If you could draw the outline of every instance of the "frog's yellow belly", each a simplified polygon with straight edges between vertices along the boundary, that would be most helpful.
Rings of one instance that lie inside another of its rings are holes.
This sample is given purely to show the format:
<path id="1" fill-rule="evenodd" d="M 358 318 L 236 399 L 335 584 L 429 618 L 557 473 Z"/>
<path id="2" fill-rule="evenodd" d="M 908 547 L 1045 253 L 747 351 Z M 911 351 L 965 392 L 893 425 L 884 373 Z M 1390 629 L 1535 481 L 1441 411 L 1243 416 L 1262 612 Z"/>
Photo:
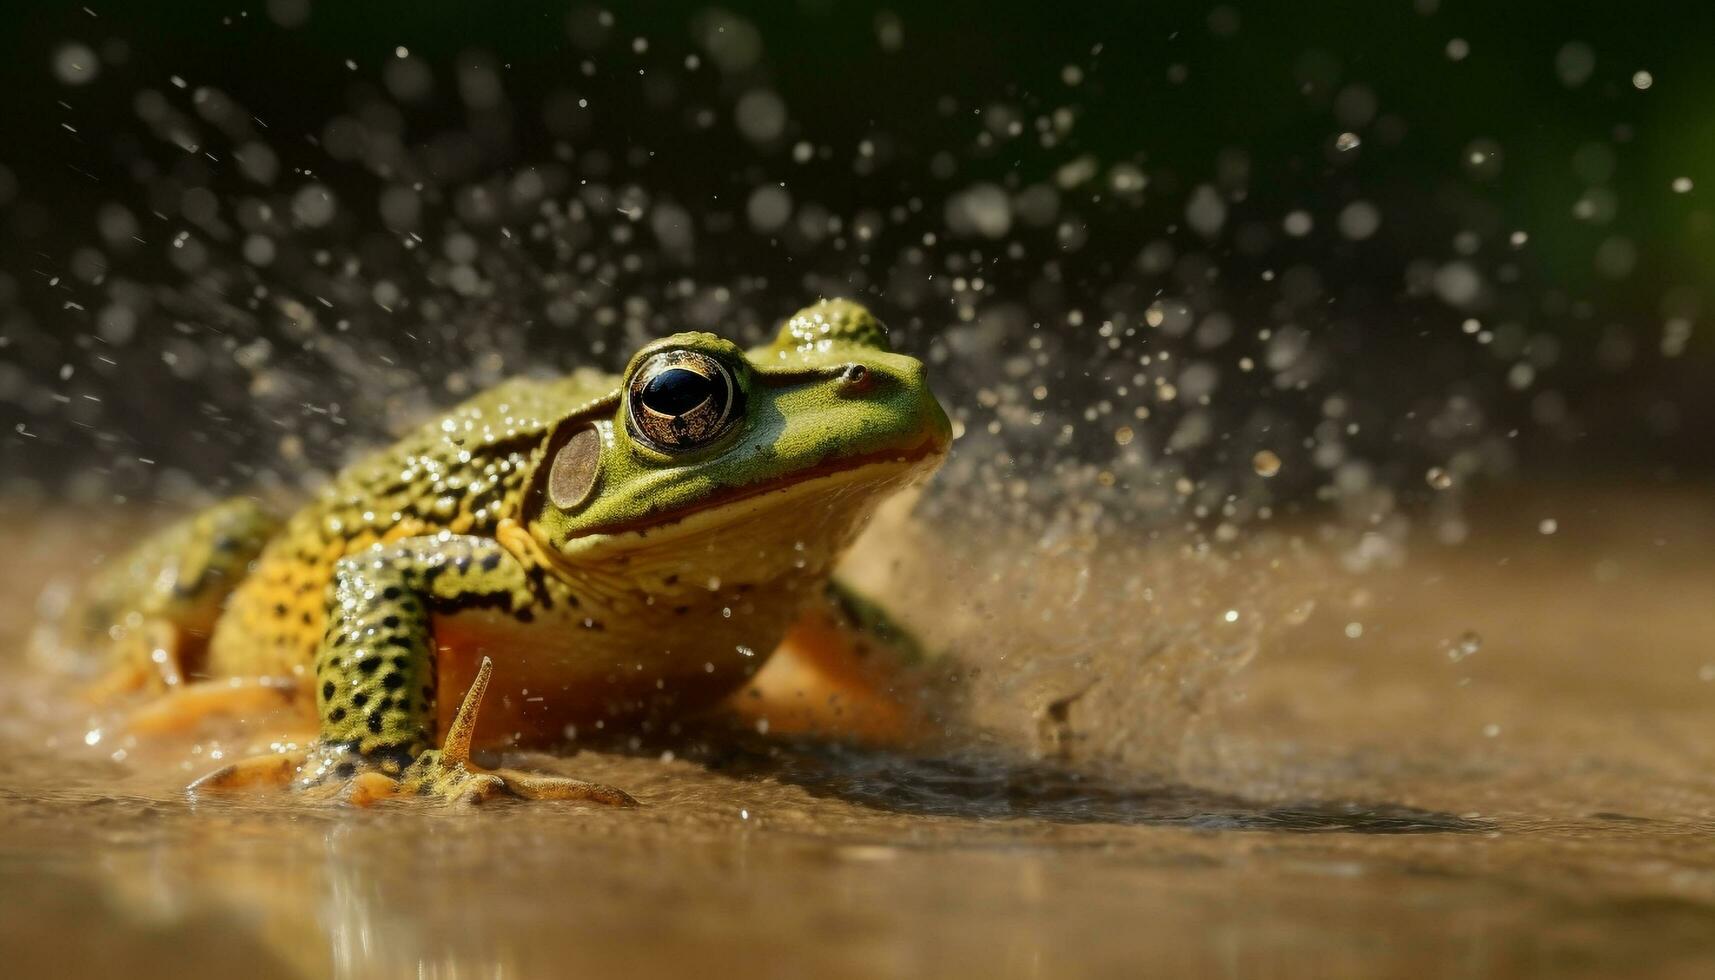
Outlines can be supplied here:
<path id="1" fill-rule="evenodd" d="M 445 732 L 484 656 L 492 660 L 493 673 L 477 726 L 477 744 L 543 745 L 608 731 L 660 730 L 671 722 L 710 708 L 745 684 L 778 645 L 787 623 L 784 616 L 736 627 L 716 610 L 709 616 L 685 615 L 684 630 L 661 628 L 661 622 L 607 623 L 597 631 L 585 627 L 581 619 L 522 623 L 503 612 L 477 609 L 433 618 L 437 650 L 437 730 Z"/>
<path id="2" fill-rule="evenodd" d="M 304 531 L 318 522 L 320 511 L 305 511 L 280 536 L 270 543 L 248 574 L 232 592 L 214 628 L 203 663 L 191 665 L 194 673 L 210 677 L 308 677 L 327 624 L 326 595 L 337 561 L 373 546 L 423 533 L 426 526 L 419 522 L 403 522 L 381 534 L 368 531 L 345 537 L 324 538 Z"/>

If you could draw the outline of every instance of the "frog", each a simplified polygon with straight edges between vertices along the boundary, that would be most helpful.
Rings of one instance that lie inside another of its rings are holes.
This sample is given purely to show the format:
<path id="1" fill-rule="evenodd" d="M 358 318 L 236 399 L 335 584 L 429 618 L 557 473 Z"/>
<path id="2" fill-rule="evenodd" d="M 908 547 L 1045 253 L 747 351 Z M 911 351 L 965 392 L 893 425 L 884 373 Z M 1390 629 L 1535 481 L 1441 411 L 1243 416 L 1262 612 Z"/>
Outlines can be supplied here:
<path id="1" fill-rule="evenodd" d="M 139 731 L 171 728 L 216 713 L 240 715 L 298 699 L 315 714 L 314 740 L 231 762 L 190 785 L 194 794 L 268 785 L 331 790 L 358 804 L 403 795 L 472 802 L 507 796 L 635 805 L 625 790 L 556 774 L 479 766 L 473 746 L 551 744 L 584 731 L 667 731 L 734 698 L 795 635 L 825 678 L 861 675 L 883 636 L 890 672 L 922 655 L 893 616 L 835 576 L 835 567 L 881 502 L 928 479 L 949 453 L 953 432 L 919 359 L 893 350 L 886 327 L 861 303 L 825 298 L 788 317 L 770 342 L 747 350 L 713 332 L 679 332 L 641 346 L 618 376 L 584 368 L 557 377 L 508 379 L 347 467 L 284 521 L 254 498 L 232 498 L 156 533 L 108 565 L 88 584 L 72 622 L 102 642 L 98 698 L 144 697 L 132 717 Z"/>

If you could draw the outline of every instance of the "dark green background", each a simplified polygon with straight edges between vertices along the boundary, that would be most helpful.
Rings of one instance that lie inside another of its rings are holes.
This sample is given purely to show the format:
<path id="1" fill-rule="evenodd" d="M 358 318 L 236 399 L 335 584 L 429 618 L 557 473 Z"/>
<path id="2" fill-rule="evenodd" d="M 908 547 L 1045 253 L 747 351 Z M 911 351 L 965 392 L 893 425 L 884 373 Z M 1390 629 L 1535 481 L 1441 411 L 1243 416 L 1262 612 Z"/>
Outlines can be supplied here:
<path id="1" fill-rule="evenodd" d="M 1526 465 L 1582 473 L 1601 467 L 1681 473 L 1715 464 L 1705 434 L 1715 421 L 1710 329 L 1700 318 L 1682 357 L 1659 356 L 1663 297 L 1674 288 L 1704 293 L 1715 264 L 1710 195 L 1715 193 L 1715 22 L 1703 4 L 1441 3 L 1431 14 L 1409 1 L 1226 4 L 1240 25 L 1230 37 L 1211 30 L 1212 3 L 930 3 L 888 6 L 821 0 L 731 6 L 761 30 L 763 62 L 739 79 L 707 72 L 683 79 L 672 107 L 651 105 L 633 68 L 669 73 L 694 48 L 692 25 L 707 4 L 616 4 L 616 27 L 602 45 L 583 51 L 567 35 L 568 3 L 315 3 L 308 23 L 289 31 L 269 22 L 264 5 L 183 0 L 169 4 L 9 4 L 0 63 L 0 161 L 18 177 L 19 195 L 0 210 L 0 267 L 16 280 L 12 305 L 30 311 L 25 340 L 0 353 L 44 379 L 69 358 L 77 328 L 46 281 L 90 231 L 102 200 L 136 198 L 129 103 L 136 90 L 176 75 L 225 90 L 266 121 L 284 164 L 306 166 L 353 201 L 375 192 L 373 176 L 329 163 L 308 140 L 401 44 L 439 68 L 475 48 L 502 61 L 515 124 L 485 166 L 549 158 L 554 147 L 537 110 L 548 93 L 570 85 L 600 108 L 578 141 L 620 156 L 638 146 L 651 151 L 627 175 L 688 202 L 738 197 L 757 184 L 789 173 L 795 194 L 846 214 L 919 195 L 933 206 L 973 180 L 1035 183 L 1078 154 L 1139 163 L 1152 179 L 1142 208 L 1090 207 L 1090 242 L 1069 262 L 1066 294 L 1115 275 L 1145 242 L 1182 221 L 1186 192 L 1212 177 L 1222 150 L 1243 149 L 1252 167 L 1247 199 L 1233 213 L 1270 224 L 1295 207 L 1316 213 L 1319 233 L 1252 257 L 1214 249 L 1227 283 L 1254 282 L 1262 270 L 1307 263 L 1322 275 L 1331 313 L 1311 319 L 1350 376 L 1344 388 L 1388 418 L 1407 419 L 1424 391 L 1469 390 L 1499 431 L 1514 426 Z M 1510 259 L 1521 272 L 1491 312 L 1561 341 L 1562 355 L 1540 381 L 1573 405 L 1574 423 L 1534 425 L 1530 399 L 1507 391 L 1504 372 L 1456 331 L 1462 313 L 1405 293 L 1411 263 L 1445 261 L 1460 230 L 1483 235 L 1479 264 L 1493 263 L 1510 229 L 1528 230 L 1531 244 Z M 772 150 L 749 146 L 726 126 L 696 134 L 684 123 L 687 104 L 727 105 L 734 89 L 759 84 L 780 92 L 792 110 L 789 137 Z M 768 242 L 736 235 L 697 256 L 706 279 L 755 272 L 783 283 L 813 267 L 837 280 L 850 256 L 789 257 Z M 1024 140 L 976 148 L 973 112 L 999 101 L 1033 114 L 1069 105 L 1080 120 L 1067 142 L 1048 150 Z M 1332 95 L 1351 82 L 1368 86 L 1402 138 L 1390 143 L 1367 132 L 1360 151 L 1332 156 Z M 1611 148 L 1617 217 L 1600 227 L 1575 219 L 1571 207 L 1588 185 L 1573 170 L 1573 153 L 1591 142 Z M 70 89 L 52 79 L 50 55 L 64 39 L 123 43 L 129 56 L 93 85 Z M 88 459 L 90 441 L 39 416 L 21 416 L 48 438 L 5 445 L 11 465 L 47 469 Z M 1386 216 L 1378 237 L 1358 248 L 1330 232 L 1339 206 L 1361 197 Z M 171 454 L 171 414 L 153 405 L 142 379 L 130 444 Z M 414 134 L 459 124 L 463 114 L 443 73 L 437 98 L 407 111 Z M 1592 254 L 1608 235 L 1629 237 L 1640 255 L 1632 274 L 1614 281 L 1595 274 Z M 1574 90 L 1556 77 L 1555 53 L 1570 40 L 1595 48 L 1595 74 Z M 1505 163 L 1494 179 L 1475 179 L 1459 161 L 1478 137 L 1501 144 Z M 847 153 L 879 131 L 894 149 L 888 167 L 854 175 Z M 1604 332 L 1620 330 L 1638 353 L 1623 369 L 1604 369 L 1593 354 Z M 1263 286 L 1229 288 L 1233 312 L 1266 323 L 1273 295 Z M 799 136 L 842 149 L 830 163 L 795 168 L 786 157 Z M 904 48 L 882 51 L 874 24 L 885 9 L 903 24 Z M 238 433 L 199 458 L 216 470 L 245 455 Z M 944 148 L 959 152 L 957 174 L 936 179 L 927 163 Z M 1003 290 L 1029 291 L 1031 270 L 995 271 Z M 785 313 L 799 298 L 784 292 L 758 315 Z M 1454 62 L 1445 51 L 1453 37 L 1469 43 L 1470 56 Z M 1076 89 L 1060 80 L 1069 63 L 1085 73 Z M 1647 92 L 1630 83 L 1638 69 L 1654 75 Z M 1670 192 L 1676 176 L 1694 180 L 1691 194 Z M 648 54 L 631 53 L 631 38 L 649 38 Z M 242 390 L 208 391 L 208 399 L 242 397 Z M 1068 411 L 1082 394 L 1061 384 Z"/>

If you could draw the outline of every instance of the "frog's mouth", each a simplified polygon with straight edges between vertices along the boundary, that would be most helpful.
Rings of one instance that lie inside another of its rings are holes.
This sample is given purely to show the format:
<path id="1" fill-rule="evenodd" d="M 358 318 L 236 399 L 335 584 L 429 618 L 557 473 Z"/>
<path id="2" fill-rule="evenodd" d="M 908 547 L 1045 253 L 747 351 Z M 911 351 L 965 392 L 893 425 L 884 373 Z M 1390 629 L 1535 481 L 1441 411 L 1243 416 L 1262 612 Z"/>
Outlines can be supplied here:
<path id="1" fill-rule="evenodd" d="M 931 435 L 907 450 L 889 450 L 836 458 L 777 477 L 737 486 L 710 496 L 687 508 L 653 511 L 624 522 L 590 527 L 565 541 L 564 552 L 569 557 L 580 552 L 659 544 L 728 527 L 754 525 L 758 519 L 790 506 L 795 510 L 789 521 L 806 536 L 813 536 L 816 525 L 838 521 L 854 511 L 859 516 L 886 495 L 926 478 L 937 469 L 948 451 L 948 441 Z"/>

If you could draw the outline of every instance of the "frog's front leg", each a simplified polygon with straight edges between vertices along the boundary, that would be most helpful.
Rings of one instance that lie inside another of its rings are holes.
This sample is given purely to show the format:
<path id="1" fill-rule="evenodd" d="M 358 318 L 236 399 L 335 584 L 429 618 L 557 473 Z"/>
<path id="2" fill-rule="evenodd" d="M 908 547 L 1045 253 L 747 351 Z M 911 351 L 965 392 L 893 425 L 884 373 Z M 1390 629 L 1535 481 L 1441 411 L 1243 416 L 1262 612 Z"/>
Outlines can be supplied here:
<path id="1" fill-rule="evenodd" d="M 841 738 L 877 745 L 904 746 L 920 741 L 930 730 L 925 703 L 931 683 L 924 668 L 931 659 L 913 634 L 881 606 L 837 579 L 803 611 L 771 658 L 750 684 L 727 703 L 743 721 L 771 732 Z"/>
<path id="2" fill-rule="evenodd" d="M 435 748 L 436 654 L 432 614 L 482 603 L 517 612 L 535 602 L 524 568 L 501 545 L 490 539 L 443 534 L 409 539 L 341 559 L 329 587 L 327 629 L 314 661 L 320 735 L 300 766 L 284 766 L 266 757 L 217 771 L 193 786 L 199 791 L 278 779 L 290 771 L 303 788 L 340 781 L 356 803 L 390 795 L 415 794 L 472 801 L 505 795 L 630 805 L 635 801 L 617 789 L 578 780 L 477 767 L 469 758 L 470 738 L 489 674 L 486 662 L 439 748 Z"/>

